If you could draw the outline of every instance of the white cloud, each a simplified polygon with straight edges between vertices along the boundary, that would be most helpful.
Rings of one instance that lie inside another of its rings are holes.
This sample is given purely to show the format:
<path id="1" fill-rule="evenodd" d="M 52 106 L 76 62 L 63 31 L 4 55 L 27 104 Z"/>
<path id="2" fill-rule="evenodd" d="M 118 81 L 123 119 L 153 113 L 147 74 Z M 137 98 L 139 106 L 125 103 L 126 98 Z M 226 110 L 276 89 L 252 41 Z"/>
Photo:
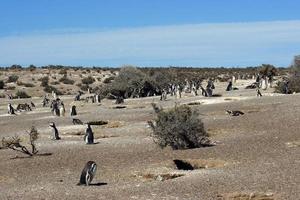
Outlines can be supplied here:
<path id="1" fill-rule="evenodd" d="M 170 65 L 193 66 L 228 66 L 257 65 L 263 63 L 270 63 L 278 65 L 289 65 L 293 56 L 300 53 L 300 21 L 276 21 L 274 22 L 232 23 L 214 24 L 197 24 L 133 28 L 102 31 L 90 30 L 69 31 L 61 31 L 58 33 L 53 32 L 37 34 L 5 37 L 0 38 L 0 65 L 21 64 L 27 65 L 31 63 L 41 65 L 50 64 L 116 66 L 124 64 L 146 65 L 149 66 L 159 65 L 166 66 Z"/>

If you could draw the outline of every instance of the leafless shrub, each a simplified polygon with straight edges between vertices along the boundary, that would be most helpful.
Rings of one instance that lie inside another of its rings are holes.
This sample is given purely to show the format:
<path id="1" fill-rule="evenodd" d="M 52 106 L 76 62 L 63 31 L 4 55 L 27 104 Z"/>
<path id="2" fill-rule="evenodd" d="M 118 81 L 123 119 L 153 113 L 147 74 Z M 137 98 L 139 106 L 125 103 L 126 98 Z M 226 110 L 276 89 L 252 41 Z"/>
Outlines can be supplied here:
<path id="1" fill-rule="evenodd" d="M 32 156 L 38 153 L 37 148 L 36 150 L 36 145 L 35 143 L 39 136 L 39 134 L 37 130 L 33 125 L 29 133 L 28 131 L 29 139 L 29 143 L 31 147 L 31 151 L 30 152 L 29 148 L 22 144 L 21 145 L 22 141 L 21 138 L 19 136 L 7 137 L 3 137 L 2 140 L 2 145 L 4 148 L 8 148 L 13 150 L 16 151 L 23 153 L 27 155 Z"/>

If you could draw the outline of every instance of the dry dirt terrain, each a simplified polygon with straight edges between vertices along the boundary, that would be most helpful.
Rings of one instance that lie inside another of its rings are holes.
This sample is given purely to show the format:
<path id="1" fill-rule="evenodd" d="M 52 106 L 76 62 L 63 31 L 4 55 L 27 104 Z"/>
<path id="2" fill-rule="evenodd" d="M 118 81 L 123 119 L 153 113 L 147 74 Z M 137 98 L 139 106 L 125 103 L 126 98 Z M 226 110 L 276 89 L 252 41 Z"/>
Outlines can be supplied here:
<path id="1" fill-rule="evenodd" d="M 19 135 L 23 138 L 32 125 L 36 126 L 40 134 L 37 143 L 39 154 L 31 158 L 9 149 L 0 149 L 0 199 L 73 199 L 172 199 L 261 200 L 283 199 L 292 200 L 300 199 L 300 136 L 299 132 L 300 106 L 300 95 L 283 95 L 273 94 L 271 89 L 263 92 L 263 98 L 257 98 L 255 90 L 245 90 L 244 87 L 252 81 L 238 81 L 236 85 L 240 90 L 225 92 L 226 83 L 216 83 L 216 92 L 223 96 L 208 98 L 186 94 L 180 100 L 170 96 L 167 101 L 160 101 L 158 97 L 151 97 L 135 99 L 126 99 L 124 104 L 125 108 L 118 110 L 112 100 L 104 100 L 99 104 L 79 102 L 73 102 L 74 95 L 61 96 L 68 112 L 72 104 L 76 104 L 78 109 L 78 118 L 85 122 L 100 120 L 108 120 L 108 125 L 98 126 L 92 126 L 98 144 L 86 145 L 83 140 L 85 126 L 72 124 L 72 119 L 67 112 L 65 117 L 57 117 L 52 115 L 49 108 L 42 108 L 42 98 L 38 97 L 30 99 L 0 100 L 0 137 Z M 173 150 L 169 148 L 161 149 L 155 144 L 150 136 L 151 131 L 147 125 L 147 121 L 156 118 L 151 106 L 153 102 L 166 109 L 178 104 L 186 104 L 199 102 L 191 108 L 198 110 L 207 130 L 217 145 L 210 147 L 185 150 Z M 77 186 L 81 171 L 88 160 L 96 161 L 98 169 L 92 186 Z M 19 113 L 15 116 L 8 116 L 7 111 L 7 103 L 11 102 L 15 106 L 20 102 L 28 102 L 32 101 L 37 105 L 33 111 Z M 52 121 L 56 123 L 62 139 L 58 141 L 54 141 L 49 138 L 52 134 L 48 124 Z M 187 161 L 193 166 L 194 170 L 179 170 L 174 163 L 174 159 Z M 226 109 L 243 111 L 245 115 L 235 117 L 225 114 Z"/>

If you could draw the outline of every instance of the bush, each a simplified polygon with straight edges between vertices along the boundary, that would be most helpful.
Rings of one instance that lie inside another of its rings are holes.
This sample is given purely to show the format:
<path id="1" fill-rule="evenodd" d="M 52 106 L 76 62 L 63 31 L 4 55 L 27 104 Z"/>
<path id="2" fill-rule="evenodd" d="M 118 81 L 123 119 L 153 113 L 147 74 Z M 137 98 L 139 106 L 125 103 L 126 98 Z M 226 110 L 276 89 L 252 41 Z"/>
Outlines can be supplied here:
<path id="1" fill-rule="evenodd" d="M 183 149 L 196 148 L 200 147 L 207 146 L 208 135 L 204 128 L 203 122 L 199 119 L 199 115 L 196 111 L 192 111 L 187 105 L 177 106 L 171 110 L 165 111 L 154 104 L 152 104 L 155 112 L 157 113 L 157 117 L 154 122 L 150 121 L 148 123 L 153 131 L 151 135 L 154 139 L 154 142 L 158 144 L 162 148 L 170 146 L 174 149 Z"/>
<path id="2" fill-rule="evenodd" d="M 18 80 L 17 85 L 21 86 L 30 87 L 34 87 L 35 85 L 31 83 L 26 83 L 19 81 Z"/>
<path id="3" fill-rule="evenodd" d="M 157 87 L 156 87 L 153 79 L 152 79 L 140 70 L 134 67 L 133 67 L 128 66 L 121 69 L 119 74 L 114 80 L 114 81 L 109 84 L 108 83 L 106 87 L 102 88 L 107 90 L 102 90 L 100 94 L 103 96 L 106 94 L 112 94 L 113 96 L 126 98 L 131 97 L 144 97 L 149 95 L 151 96 L 157 92 Z"/>
<path id="4" fill-rule="evenodd" d="M 4 89 L 5 84 L 4 81 L 0 80 L 0 89 Z"/>
<path id="5" fill-rule="evenodd" d="M 9 86 L 8 85 L 7 90 L 13 90 L 17 87 L 13 86 Z"/>
<path id="6" fill-rule="evenodd" d="M 63 92 L 62 92 L 56 88 L 52 86 L 47 85 L 47 86 L 44 87 L 44 92 L 48 93 L 52 93 L 52 91 L 56 93 L 58 95 L 63 95 Z"/>
<path id="7" fill-rule="evenodd" d="M 287 80 L 278 82 L 275 88 L 275 92 L 280 93 L 286 94 L 299 93 L 300 91 L 300 77 L 295 75 L 293 76 Z"/>
<path id="8" fill-rule="evenodd" d="M 293 65 L 291 67 L 291 73 L 290 77 L 280 82 L 278 82 L 276 87 L 275 88 L 275 92 L 287 94 L 295 93 L 299 93 L 300 91 L 300 57 L 299 55 L 294 57 Z"/>
<path id="9" fill-rule="evenodd" d="M 57 85 L 61 84 L 57 81 L 54 81 L 49 84 L 53 85 Z"/>
<path id="10" fill-rule="evenodd" d="M 89 76 L 87 77 L 82 79 L 82 83 L 87 85 L 91 84 L 95 82 L 95 79 L 93 77 Z"/>
<path id="11" fill-rule="evenodd" d="M 48 86 L 49 78 L 50 77 L 47 76 L 43 77 L 37 80 L 41 81 L 41 86 L 44 87 Z"/>
<path id="12" fill-rule="evenodd" d="M 15 95 L 17 99 L 18 98 L 29 98 L 32 96 L 30 96 L 24 91 L 17 91 Z"/>
<path id="13" fill-rule="evenodd" d="M 80 89 L 84 91 L 88 91 L 89 87 L 88 85 L 82 85 L 81 84 Z"/>
<path id="14" fill-rule="evenodd" d="M 8 83 L 15 82 L 19 79 L 19 76 L 15 75 L 10 75 L 12 76 L 9 76 L 7 81 Z"/>
<path id="15" fill-rule="evenodd" d="M 75 81 L 68 78 L 67 77 L 65 74 L 63 77 L 59 79 L 59 82 L 61 82 L 65 84 L 68 84 L 73 85 Z"/>
<path id="16" fill-rule="evenodd" d="M 59 72 L 59 74 L 66 75 L 67 75 L 67 69 L 61 69 Z"/>
<path id="17" fill-rule="evenodd" d="M 29 65 L 28 69 L 31 71 L 35 71 L 37 67 L 36 66 L 31 64 L 32 65 Z"/>
<path id="18" fill-rule="evenodd" d="M 103 83 L 107 84 L 112 82 L 112 81 L 116 78 L 112 76 L 112 77 L 105 78 L 103 82 Z"/>

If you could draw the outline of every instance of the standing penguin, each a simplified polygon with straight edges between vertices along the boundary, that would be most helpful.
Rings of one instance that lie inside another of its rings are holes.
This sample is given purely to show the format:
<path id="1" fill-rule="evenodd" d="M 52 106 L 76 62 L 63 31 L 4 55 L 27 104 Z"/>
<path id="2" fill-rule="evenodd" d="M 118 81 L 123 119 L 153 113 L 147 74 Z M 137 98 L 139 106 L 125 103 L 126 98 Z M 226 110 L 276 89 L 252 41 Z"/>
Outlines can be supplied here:
<path id="1" fill-rule="evenodd" d="M 53 100 L 50 107 L 51 107 L 51 112 L 56 115 L 59 116 L 60 116 L 59 105 L 57 104 L 59 104 L 58 100 Z"/>
<path id="2" fill-rule="evenodd" d="M 94 134 L 91 128 L 90 124 L 87 124 L 87 128 L 85 133 L 84 140 L 86 143 L 87 144 L 94 144 Z"/>
<path id="3" fill-rule="evenodd" d="M 81 173 L 80 180 L 78 184 L 76 185 L 84 185 L 89 186 L 93 179 L 96 173 L 97 168 L 97 164 L 93 161 L 88 161 L 85 166 Z"/>
<path id="4" fill-rule="evenodd" d="M 61 102 L 60 109 L 60 116 L 65 116 L 65 109 L 64 104 L 65 103 Z"/>
<path id="5" fill-rule="evenodd" d="M 77 115 L 76 107 L 77 106 L 73 105 L 70 110 L 70 115 L 73 116 Z"/>
<path id="6" fill-rule="evenodd" d="M 10 102 L 8 105 L 8 114 L 12 114 L 13 115 L 14 114 L 15 116 L 15 110 L 11 104 Z"/>
<path id="7" fill-rule="evenodd" d="M 60 140 L 61 138 L 60 139 L 58 131 L 54 122 L 52 122 L 51 124 L 50 122 L 50 127 L 54 128 L 53 129 L 53 135 L 54 133 L 53 138 L 55 140 Z"/>
<path id="8" fill-rule="evenodd" d="M 234 85 L 231 83 L 234 83 L 230 80 L 226 89 L 226 91 L 230 91 L 234 88 L 232 86 Z"/>

